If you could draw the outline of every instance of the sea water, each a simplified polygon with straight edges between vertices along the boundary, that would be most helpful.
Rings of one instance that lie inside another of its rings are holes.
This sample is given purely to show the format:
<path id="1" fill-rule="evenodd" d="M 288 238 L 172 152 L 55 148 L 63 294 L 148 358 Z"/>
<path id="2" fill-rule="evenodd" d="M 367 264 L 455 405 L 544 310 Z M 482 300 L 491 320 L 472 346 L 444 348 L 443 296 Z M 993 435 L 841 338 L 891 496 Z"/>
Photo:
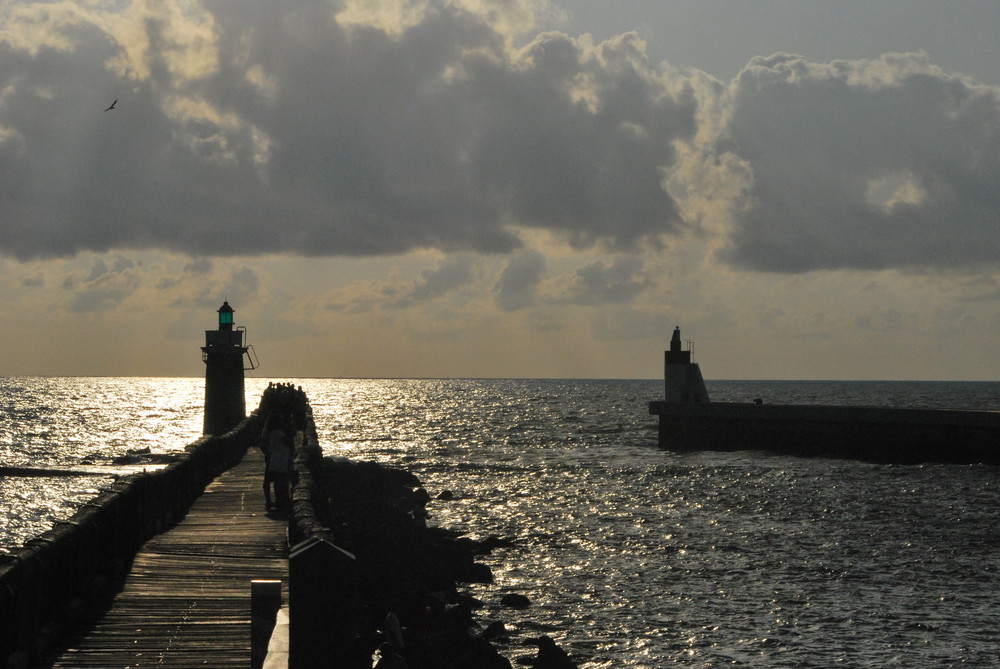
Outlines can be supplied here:
<path id="1" fill-rule="evenodd" d="M 837 460 L 792 458 L 757 452 L 675 454 L 657 449 L 655 418 L 647 414 L 647 403 L 662 396 L 661 381 L 519 380 L 362 380 L 292 379 L 309 395 L 324 452 L 406 468 L 418 476 L 434 498 L 447 489 L 452 499 L 430 502 L 431 522 L 483 537 L 492 533 L 515 541 L 487 558 L 497 582 L 471 589 L 486 605 L 479 619 L 505 621 L 513 639 L 500 650 L 511 659 L 533 652 L 523 642 L 542 633 L 554 637 L 584 668 L 748 665 L 782 667 L 999 665 L 1000 646 L 993 637 L 1000 626 L 1000 497 L 996 467 L 944 465 L 887 466 Z M 200 435 L 203 379 L 0 379 L 0 451 L 4 465 L 76 468 L 98 476 L 0 478 L 0 501 L 7 512 L 0 525 L 0 545 L 13 545 L 64 516 L 109 480 L 112 457 L 147 445 L 154 451 L 180 450 Z M 721 382 L 708 382 L 713 400 L 882 405 L 1000 410 L 999 383 Z M 501 610 L 497 601 L 509 591 L 527 595 L 534 604 L 525 611 Z M 248 406 L 253 407 L 268 379 L 247 379 Z"/>

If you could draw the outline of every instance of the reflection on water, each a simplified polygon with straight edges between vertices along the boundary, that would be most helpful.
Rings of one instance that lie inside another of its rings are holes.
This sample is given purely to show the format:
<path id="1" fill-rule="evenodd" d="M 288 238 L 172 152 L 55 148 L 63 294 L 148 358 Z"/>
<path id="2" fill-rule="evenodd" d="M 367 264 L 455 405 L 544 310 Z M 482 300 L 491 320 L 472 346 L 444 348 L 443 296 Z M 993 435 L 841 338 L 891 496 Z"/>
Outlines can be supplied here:
<path id="1" fill-rule="evenodd" d="M 0 516 L 0 546 L 17 545 L 48 528 L 53 521 L 71 516 L 79 505 L 95 495 L 98 489 L 109 484 L 113 474 L 129 472 L 129 468 L 113 467 L 113 460 L 131 450 L 149 449 L 154 452 L 179 451 L 202 435 L 204 380 L 187 378 L 77 377 L 0 377 L 0 465 L 11 467 L 97 471 L 107 470 L 108 477 L 0 477 L 0 507 L 7 511 Z"/>
<path id="2" fill-rule="evenodd" d="M 111 479 L 100 479 L 92 477 L 8 477 L 0 476 L 0 506 L 4 511 L 0 516 L 0 553 L 3 546 L 14 546 L 20 544 L 50 527 L 53 521 L 71 516 L 80 504 L 84 503 L 98 494 L 100 486 L 109 483 Z"/>
<path id="3" fill-rule="evenodd" d="M 487 603 L 482 620 L 503 619 L 515 633 L 508 657 L 531 653 L 519 643 L 543 633 L 556 639 L 587 667 L 748 666 L 997 666 L 1000 654 L 992 635 L 1000 620 L 1000 495 L 992 466 L 885 466 L 839 461 L 797 459 L 758 453 L 667 453 L 656 449 L 655 420 L 646 413 L 646 402 L 663 394 L 661 381 L 410 380 L 292 380 L 309 394 L 325 452 L 405 467 L 422 479 L 433 497 L 449 489 L 455 499 L 431 501 L 432 522 L 480 535 L 495 534 L 518 541 L 487 558 L 498 582 L 473 592 Z M 156 441 L 177 430 L 171 448 L 181 448 L 200 433 L 202 380 L 96 380 L 52 380 L 47 396 L 27 379 L 21 392 L 35 393 L 36 405 L 5 399 L 7 411 L 21 411 L 23 432 L 3 423 L 4 456 L 25 451 L 14 443 L 30 443 L 54 463 L 72 463 L 136 445 L 133 436 Z M 810 402 L 997 408 L 1000 384 L 709 382 L 713 399 L 725 401 Z M 70 498 L 71 492 L 14 488 L 0 481 L 2 501 L 37 499 L 40 514 L 52 494 Z M 499 610 L 499 597 L 509 591 L 527 594 L 535 604 L 525 611 Z M 247 380 L 249 405 L 254 403 L 268 380 Z M 51 434 L 61 430 L 60 415 L 77 441 L 68 444 Z M 114 426 L 104 441 L 94 424 L 107 421 Z"/>
<path id="4" fill-rule="evenodd" d="M 330 453 L 399 464 L 413 470 L 435 494 L 449 488 L 457 499 L 431 504 L 436 522 L 472 532 L 517 538 L 517 546 L 488 558 L 498 578 L 495 586 L 478 593 L 489 604 L 485 616 L 503 617 L 523 636 L 548 633 L 593 667 L 659 667 L 672 662 L 705 667 L 732 664 L 771 666 L 995 665 L 998 650 L 982 631 L 997 623 L 1000 536 L 994 532 L 1000 509 L 993 468 L 932 466 L 888 467 L 838 461 L 802 460 L 752 453 L 674 455 L 655 449 L 655 424 L 645 412 L 645 402 L 659 395 L 659 382 L 459 381 L 328 382 L 310 391 L 323 444 Z M 736 401 L 763 395 L 768 402 L 827 401 L 834 403 L 909 405 L 995 409 L 998 384 L 805 384 L 800 395 L 793 382 L 708 384 L 715 399 Z M 498 595 L 509 590 L 527 594 L 537 605 L 522 614 L 498 610 Z"/>
<path id="5" fill-rule="evenodd" d="M 158 451 L 179 450 L 202 434 L 204 380 L 188 378 L 79 377 L 65 378 L 40 377 L 0 377 L 0 461 L 7 466 L 67 468 L 109 464 L 114 457 L 123 455 L 130 449 L 148 448 Z"/>

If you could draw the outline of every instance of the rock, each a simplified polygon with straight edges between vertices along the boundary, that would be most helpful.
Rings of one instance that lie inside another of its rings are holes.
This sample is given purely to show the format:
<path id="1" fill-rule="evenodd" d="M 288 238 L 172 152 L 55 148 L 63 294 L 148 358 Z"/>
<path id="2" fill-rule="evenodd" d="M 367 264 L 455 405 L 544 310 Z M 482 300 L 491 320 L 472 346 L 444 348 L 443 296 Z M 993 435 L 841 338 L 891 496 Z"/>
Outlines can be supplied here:
<path id="1" fill-rule="evenodd" d="M 566 652 L 562 649 L 549 636 L 543 636 L 528 642 L 533 645 L 537 645 L 539 649 L 537 657 L 533 661 L 532 666 L 536 669 L 579 669 L 577 665 L 571 660 Z"/>
<path id="2" fill-rule="evenodd" d="M 529 598 L 521 594 L 511 593 L 506 595 L 501 598 L 500 605 L 518 609 L 526 609 L 532 604 Z"/>
<path id="3" fill-rule="evenodd" d="M 479 633 L 471 611 L 482 603 L 458 591 L 456 583 L 488 583 L 494 580 L 489 566 L 475 562 L 475 548 L 459 531 L 425 525 L 414 521 L 421 518 L 428 495 L 416 479 L 375 463 L 325 458 L 317 461 L 313 500 L 317 518 L 333 530 L 338 545 L 355 554 L 358 566 L 353 581 L 367 604 L 357 615 L 355 632 L 363 650 L 372 652 L 384 643 L 380 666 L 396 668 L 401 660 L 414 669 L 442 666 L 447 658 L 452 666 L 473 669 L 506 669 L 511 666 Z"/>
<path id="4" fill-rule="evenodd" d="M 507 631 L 503 621 L 495 621 L 487 626 L 480 635 L 480 637 L 486 640 L 494 640 L 507 637 Z"/>
<path id="5" fill-rule="evenodd" d="M 512 539 L 499 537 L 496 535 L 489 535 L 482 542 L 483 545 L 490 550 L 494 548 L 505 548 L 514 546 L 516 542 Z"/>

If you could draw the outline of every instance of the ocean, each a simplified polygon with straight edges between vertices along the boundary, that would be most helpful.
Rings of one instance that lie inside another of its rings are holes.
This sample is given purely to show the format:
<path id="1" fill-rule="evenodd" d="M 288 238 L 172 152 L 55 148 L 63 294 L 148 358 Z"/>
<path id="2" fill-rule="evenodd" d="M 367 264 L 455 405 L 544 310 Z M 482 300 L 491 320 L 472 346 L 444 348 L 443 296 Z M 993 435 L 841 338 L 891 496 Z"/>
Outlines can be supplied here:
<path id="1" fill-rule="evenodd" d="M 499 649 L 512 660 L 533 652 L 523 641 L 543 633 L 555 638 L 584 668 L 742 665 L 775 667 L 1000 666 L 1000 490 L 995 467 L 943 465 L 892 466 L 823 459 L 801 459 L 756 452 L 674 454 L 657 449 L 655 417 L 647 415 L 647 402 L 662 397 L 662 381 L 580 380 L 383 380 L 281 379 L 302 386 L 311 400 L 321 443 L 328 454 L 378 461 L 414 472 L 431 492 L 431 522 L 482 537 L 493 534 L 515 541 L 487 558 L 497 582 L 469 590 L 486 603 L 479 620 L 505 620 L 513 641 Z M 0 379 L 0 465 L 76 469 L 87 476 L 0 477 L 0 546 L 14 546 L 71 513 L 125 467 L 111 462 L 131 449 L 180 450 L 201 435 L 203 379 L 9 377 Z M 1000 383 L 709 381 L 712 400 L 847 404 L 1000 410 Z M 527 595 L 534 605 L 522 612 L 498 607 L 499 598 L 510 591 Z M 270 379 L 247 379 L 248 408 L 254 406 Z"/>

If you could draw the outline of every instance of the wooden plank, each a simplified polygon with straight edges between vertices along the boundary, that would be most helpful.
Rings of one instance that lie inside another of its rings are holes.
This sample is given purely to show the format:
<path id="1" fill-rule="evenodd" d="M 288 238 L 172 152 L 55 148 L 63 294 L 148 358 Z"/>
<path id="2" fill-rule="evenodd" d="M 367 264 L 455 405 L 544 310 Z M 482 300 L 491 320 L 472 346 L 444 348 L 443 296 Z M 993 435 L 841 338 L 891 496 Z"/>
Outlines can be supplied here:
<path id="1" fill-rule="evenodd" d="M 137 668 L 248 667 L 250 659 L 250 581 L 254 579 L 282 580 L 282 600 L 287 601 L 287 563 L 286 520 L 265 512 L 262 494 L 263 459 L 258 449 L 251 449 L 241 463 L 214 481 L 177 526 L 149 540 L 136 557 L 122 591 L 115 598 L 111 609 L 82 637 L 43 658 L 36 667 L 98 668 L 121 667 Z"/>

